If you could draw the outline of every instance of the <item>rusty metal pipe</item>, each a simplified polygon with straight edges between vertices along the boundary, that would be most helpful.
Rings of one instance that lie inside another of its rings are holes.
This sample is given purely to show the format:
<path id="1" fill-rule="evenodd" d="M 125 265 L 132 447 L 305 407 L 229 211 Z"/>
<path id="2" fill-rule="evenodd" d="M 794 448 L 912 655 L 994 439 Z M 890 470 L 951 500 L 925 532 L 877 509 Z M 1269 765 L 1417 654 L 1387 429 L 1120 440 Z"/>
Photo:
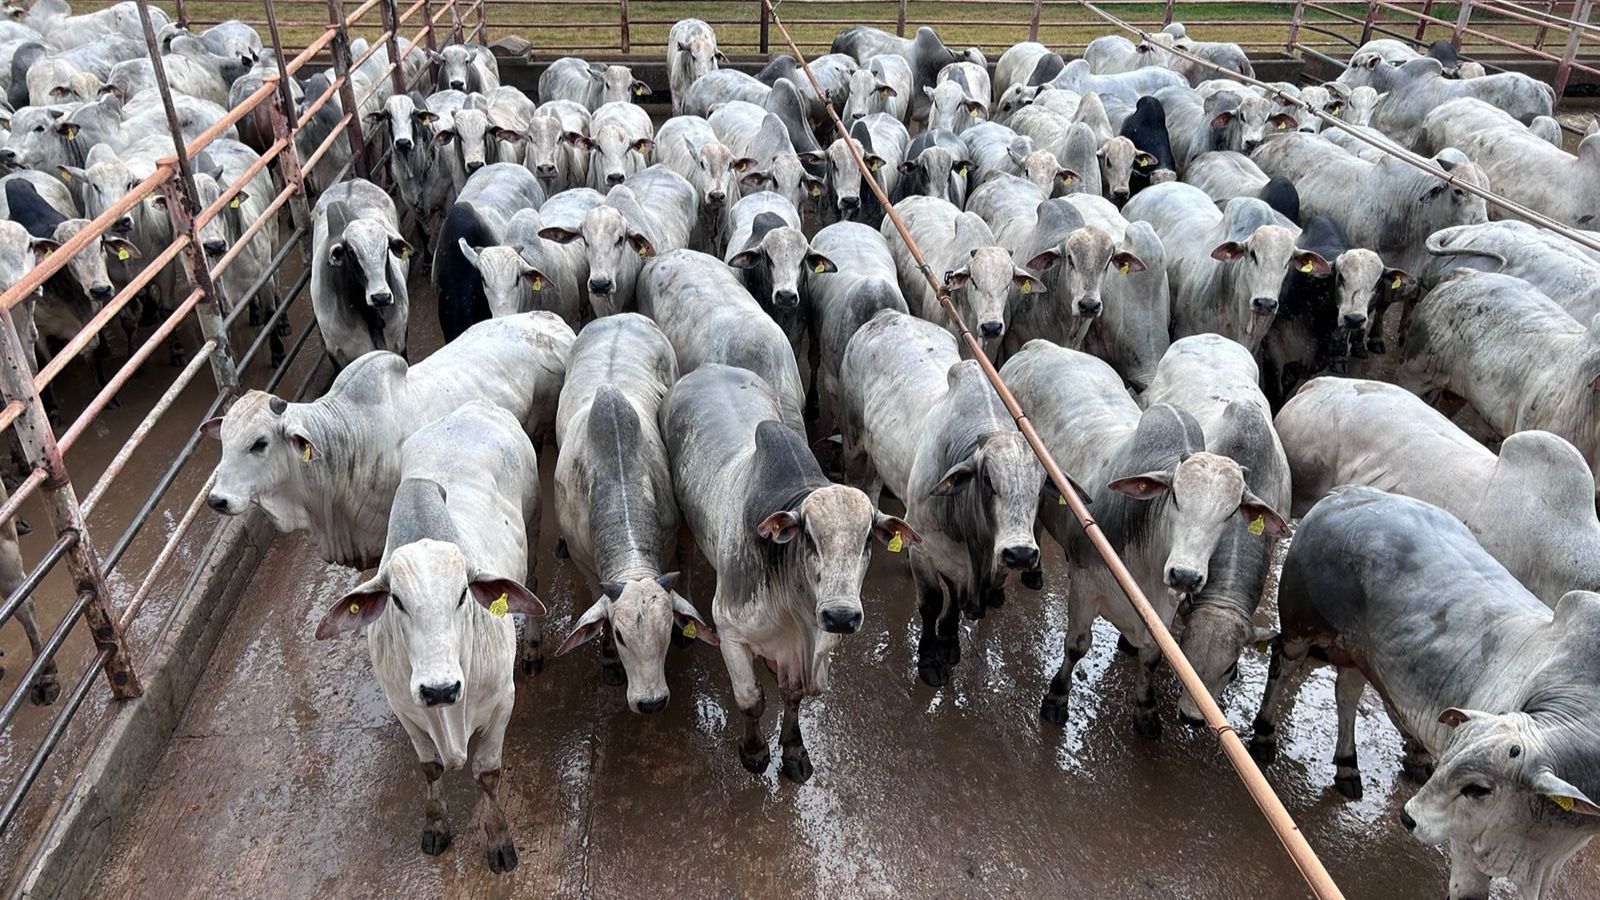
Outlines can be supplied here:
<path id="1" fill-rule="evenodd" d="M 195 495 L 172 534 L 150 567 L 144 579 L 122 614 L 121 625 L 124 629 L 129 627 L 147 599 L 159 576 L 178 548 L 182 537 L 187 533 L 215 482 L 215 472 L 213 472 Z"/>
<path id="2" fill-rule="evenodd" d="M 96 654 L 78 680 L 51 722 L 51 727 L 19 776 L 3 808 L 0 808 L 0 836 L 6 832 L 19 809 L 23 799 L 41 774 L 46 762 L 82 705 L 95 681 L 95 671 L 105 664 L 111 653 L 102 647 Z"/>
<path id="3" fill-rule="evenodd" d="M 43 670 L 53 662 L 61 646 L 82 617 L 93 596 L 91 591 L 79 591 L 75 605 L 70 607 L 42 644 L 39 651 L 0 707 L 0 734 L 8 728 L 31 688 L 33 682 Z"/>
<path id="4" fill-rule="evenodd" d="M 961 337 L 1047 472 L 1049 479 L 1068 504 L 1096 550 L 1106 564 L 1190 697 L 1194 700 L 1240 778 L 1318 900 L 1342 900 L 1343 895 L 1251 757 L 1248 751 L 1156 612 L 1044 444 L 951 301 L 948 290 L 932 272 L 914 239 L 852 141 L 845 142 L 868 187 L 880 201 L 951 320 L 958 326 Z M 763 0 L 795 57 L 818 94 L 826 96 L 770 0 Z M 829 101 L 825 107 L 839 135 L 848 136 L 848 131 Z"/>
<path id="5" fill-rule="evenodd" d="M 0 624 L 9 621 L 20 607 L 61 560 L 72 544 L 77 539 L 75 533 L 60 535 L 18 586 L 0 605 Z"/>
<path id="6" fill-rule="evenodd" d="M 10 521 L 17 515 L 22 504 L 32 496 L 43 483 L 47 473 L 42 469 L 35 468 L 31 470 L 29 474 L 8 497 L 5 503 L 0 506 L 0 524 Z M 5 616 L 0 616 L 0 622 L 4 622 Z"/>

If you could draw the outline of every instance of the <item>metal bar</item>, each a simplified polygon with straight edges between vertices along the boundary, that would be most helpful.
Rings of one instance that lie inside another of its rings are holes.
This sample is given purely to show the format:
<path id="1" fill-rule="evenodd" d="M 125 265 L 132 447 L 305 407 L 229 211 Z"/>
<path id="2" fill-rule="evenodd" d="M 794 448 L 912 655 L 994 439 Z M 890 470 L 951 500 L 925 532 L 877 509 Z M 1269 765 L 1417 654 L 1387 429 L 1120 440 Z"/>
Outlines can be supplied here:
<path id="1" fill-rule="evenodd" d="M 190 20 L 188 16 L 186 0 L 175 0 L 175 13 L 174 20 L 178 27 L 183 30 L 188 30 L 190 24 Z"/>
<path id="2" fill-rule="evenodd" d="M 343 0 L 327 0 L 329 23 L 334 29 L 334 35 L 331 45 L 334 71 L 340 80 L 338 90 L 342 107 L 348 118 L 344 132 L 350 145 L 355 172 L 361 179 L 370 179 L 365 142 L 362 135 L 359 110 L 349 77 L 352 68 L 349 37 L 346 25 Z"/>
<path id="3" fill-rule="evenodd" d="M 68 533 L 59 536 L 15 590 L 5 598 L 3 606 L 0 606 L 0 623 L 8 622 L 54 567 L 64 556 L 70 547 L 78 539 L 74 533 Z"/>
<path id="4" fill-rule="evenodd" d="M 764 55 L 769 54 L 769 37 L 770 19 L 766 5 L 760 0 L 755 0 L 759 7 L 759 37 L 758 48 L 760 53 Z"/>
<path id="5" fill-rule="evenodd" d="M 131 600 L 123 612 L 120 623 L 125 630 L 129 627 L 147 599 L 159 576 L 179 546 L 181 538 L 187 533 L 215 482 L 216 476 L 214 471 L 195 495 L 176 528 L 163 547 Z"/>
<path id="6" fill-rule="evenodd" d="M 1029 26 L 1029 35 L 1028 40 L 1036 42 L 1038 39 L 1042 8 L 1041 0 L 1034 0 L 1031 12 Z M 1170 14 L 1170 3 L 1169 1 L 1168 9 Z"/>
<path id="7" fill-rule="evenodd" d="M 1423 43 L 1425 39 L 1425 33 L 1428 26 L 1434 4 L 1434 0 L 1424 0 L 1415 35 L 1415 40 L 1419 45 Z"/>
<path id="8" fill-rule="evenodd" d="M 0 506 L 0 523 L 10 522 L 18 513 L 21 506 L 44 482 L 47 473 L 42 469 L 32 469 L 29 474 L 7 498 L 4 504 Z M 5 616 L 0 616 L 0 622 L 4 622 Z"/>
<path id="9" fill-rule="evenodd" d="M 907 4 L 906 0 L 897 0 L 897 11 L 896 32 L 897 36 L 905 37 L 906 24 Z M 766 0 L 762 1 L 770 7 L 771 3 Z M 788 35 L 785 29 L 784 34 L 787 40 Z M 774 11 L 774 19 L 776 15 Z"/>
<path id="10" fill-rule="evenodd" d="M 486 8 L 482 0 L 478 0 L 476 4 L 476 16 L 478 25 L 477 30 L 476 42 L 480 44 L 487 44 L 486 35 L 487 23 Z"/>
<path id="11" fill-rule="evenodd" d="M 33 683 L 40 675 L 52 666 L 61 646 L 82 617 L 92 598 L 92 592 L 80 591 L 73 606 L 69 608 L 42 644 L 29 666 L 18 681 L 15 688 L 0 706 L 0 730 L 8 728 Z"/>
<path id="12" fill-rule="evenodd" d="M 216 341 L 219 349 L 210 359 L 219 389 L 230 394 L 239 392 L 239 380 L 225 331 L 222 327 L 216 286 L 206 264 L 199 233 L 200 226 L 195 217 L 201 208 L 194 182 L 192 165 L 172 97 L 157 36 L 152 23 L 148 0 L 137 0 L 137 6 L 151 60 L 153 72 L 175 146 L 178 177 L 175 183 L 170 179 L 161 186 L 174 234 L 188 236 L 188 244 L 184 251 L 184 264 L 191 283 L 200 291 L 202 298 L 196 314 L 205 339 Z"/>
<path id="13" fill-rule="evenodd" d="M 1570 33 L 1555 79 L 1554 86 L 1557 104 L 1564 94 L 1582 38 L 1582 29 L 1574 28 Z M 1583 0 L 1574 11 L 1574 18 L 1587 26 L 1593 9 L 1593 0 Z"/>
<path id="14" fill-rule="evenodd" d="M 1162 621 L 1042 441 L 951 301 L 948 290 L 933 273 L 912 236 L 853 142 L 845 141 L 856 164 L 865 176 L 864 180 L 885 209 L 951 321 L 955 323 L 966 346 L 1008 409 L 1053 483 L 1067 503 L 1148 630 L 1153 635 L 1163 655 L 1217 737 L 1233 767 L 1318 900 L 1342 900 L 1343 895 L 1262 773 Z M 827 96 L 792 39 L 789 46 L 819 95 Z M 830 102 L 824 106 L 839 135 L 849 134 Z M 774 9 L 774 20 L 787 41 L 788 31 Z"/>
<path id="15" fill-rule="evenodd" d="M 283 47 L 273 1 L 264 2 L 268 22 L 270 38 L 278 71 L 276 96 L 267 109 L 275 140 L 286 142 L 285 150 L 275 158 L 280 182 L 286 191 L 291 192 L 290 205 L 291 220 L 297 229 L 309 235 L 311 222 L 309 205 L 304 192 L 304 179 L 297 146 L 298 126 L 295 122 L 295 107 L 290 87 L 290 75 L 283 51 Z M 303 246 L 303 261 L 309 263 L 311 248 L 309 238 Z"/>
<path id="16" fill-rule="evenodd" d="M 3 808 L 0 808 L 0 834 L 4 833 L 13 820 L 23 800 L 41 773 L 46 762 L 85 700 L 94 682 L 94 670 L 102 665 L 111 654 L 103 647 L 87 667 L 85 672 L 67 695 L 66 701 L 52 719 L 51 726 L 19 777 Z"/>
<path id="17" fill-rule="evenodd" d="M 1373 0 L 1369 0 L 1360 38 L 1360 43 L 1364 44 L 1371 40 L 1371 36 L 1378 13 L 1379 7 L 1378 3 Z"/>
<path id="18" fill-rule="evenodd" d="M 1452 34 L 1451 42 L 1454 47 L 1460 49 L 1462 34 L 1467 28 L 1470 21 L 1472 9 L 1472 0 L 1460 0 L 1459 12 Z"/>
<path id="19" fill-rule="evenodd" d="M 397 38 L 397 34 L 400 27 L 398 9 L 395 0 L 381 0 L 379 8 L 386 35 L 385 41 L 388 49 L 391 67 L 389 74 L 394 94 L 398 95 L 405 94 L 408 88 L 405 78 Z"/>
<path id="20" fill-rule="evenodd" d="M 1172 23 L 1174 15 L 1174 0 L 1165 0 L 1163 8 L 1162 26 L 1164 27 Z"/>
<path id="21" fill-rule="evenodd" d="M 37 390 L 33 386 L 28 358 L 16 331 L 9 310 L 0 313 L 0 392 L 8 399 L 23 400 L 27 408 L 13 430 L 30 465 L 47 471 L 44 496 L 46 509 L 58 534 L 76 533 L 77 538 L 69 549 L 68 565 L 77 592 L 90 592 L 93 596 L 85 611 L 95 644 L 106 652 L 104 670 L 114 696 L 121 700 L 141 696 L 142 688 L 112 606 L 105 579 L 59 449 L 52 434 Z"/>
<path id="22" fill-rule="evenodd" d="M 1292 52 L 1298 42 L 1299 32 L 1304 21 L 1305 7 L 1305 0 L 1295 0 L 1295 5 L 1293 11 L 1290 28 L 1285 43 L 1286 52 Z"/>
<path id="23" fill-rule="evenodd" d="M 631 39 L 629 17 L 630 8 L 628 0 L 620 0 L 619 5 L 619 19 L 618 17 L 620 48 L 621 52 L 629 53 L 631 49 Z"/>

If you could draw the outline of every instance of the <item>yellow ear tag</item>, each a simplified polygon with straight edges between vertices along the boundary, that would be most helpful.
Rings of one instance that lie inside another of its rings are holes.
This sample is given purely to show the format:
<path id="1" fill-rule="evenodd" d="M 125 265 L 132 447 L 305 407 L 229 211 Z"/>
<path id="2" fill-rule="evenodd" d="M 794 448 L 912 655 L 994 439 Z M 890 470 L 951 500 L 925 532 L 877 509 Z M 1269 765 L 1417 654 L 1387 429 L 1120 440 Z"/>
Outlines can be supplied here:
<path id="1" fill-rule="evenodd" d="M 903 547 L 903 539 L 897 531 L 887 543 L 887 549 L 891 552 L 899 553 Z"/>
<path id="2" fill-rule="evenodd" d="M 1264 515 L 1259 514 L 1247 525 L 1247 530 L 1253 535 L 1259 535 L 1263 534 L 1265 526 L 1264 519 Z"/>
<path id="3" fill-rule="evenodd" d="M 542 279 L 537 277 L 532 280 L 531 287 L 533 291 L 542 291 Z"/>
<path id="4" fill-rule="evenodd" d="M 691 621 L 686 621 L 681 629 L 685 638 L 692 639 L 696 638 L 698 632 L 696 624 Z"/>
<path id="5" fill-rule="evenodd" d="M 359 615 L 360 611 L 360 607 L 359 603 L 352 602 L 350 605 L 349 610 L 352 615 Z"/>
<path id="6" fill-rule="evenodd" d="M 1309 273 L 1313 271 L 1314 265 L 1310 262 L 1306 262 L 1301 266 L 1300 271 L 1303 273 Z"/>
<path id="7" fill-rule="evenodd" d="M 1024 294 L 1030 293 L 1032 289 L 1032 281 L 1024 281 L 1020 286 L 1020 292 Z"/>
<path id="8" fill-rule="evenodd" d="M 821 274 L 825 272 L 825 265 L 821 263 L 817 263 L 813 269 L 814 273 Z"/>
<path id="9" fill-rule="evenodd" d="M 870 171 L 875 172 L 879 171 L 881 167 L 881 163 L 874 162 L 869 165 Z"/>
<path id="10" fill-rule="evenodd" d="M 507 594 L 503 593 L 489 605 L 488 609 L 491 614 L 497 617 L 502 617 L 506 615 L 509 607 Z"/>
<path id="11" fill-rule="evenodd" d="M 312 456 L 312 447 L 308 442 L 303 448 L 301 455 L 302 462 L 310 463 Z"/>
<path id="12" fill-rule="evenodd" d="M 124 248 L 119 248 L 117 252 L 118 261 L 126 261 L 130 259 L 130 253 Z"/>
<path id="13" fill-rule="evenodd" d="M 1064 495 L 1058 494 L 1058 506 L 1064 506 L 1068 505 Z"/>
<path id="14" fill-rule="evenodd" d="M 1141 493 L 1147 491 L 1149 488 L 1149 483 L 1145 481 L 1140 481 L 1138 484 L 1138 489 Z"/>
<path id="15" fill-rule="evenodd" d="M 1391 283 L 1391 289 L 1399 289 L 1401 286 L 1403 281 L 1402 277 L 1397 275 Z"/>
<path id="16" fill-rule="evenodd" d="M 240 200 L 236 197 L 230 201 L 229 207 L 233 209 L 238 209 L 240 206 Z"/>
<path id="17" fill-rule="evenodd" d="M 816 186 L 812 186 L 810 190 L 811 196 L 816 197 L 820 196 L 822 192 L 821 188 Z"/>
<path id="18" fill-rule="evenodd" d="M 72 175 L 67 171 L 63 170 L 59 172 L 64 182 L 65 181 L 70 183 L 73 179 Z"/>
<path id="19" fill-rule="evenodd" d="M 638 250 L 638 255 L 642 258 L 647 256 L 647 249 L 641 246 Z"/>
<path id="20" fill-rule="evenodd" d="M 1270 648 L 1270 642 L 1264 640 L 1256 642 L 1255 647 L 1258 652 L 1266 653 Z"/>
<path id="21" fill-rule="evenodd" d="M 1575 805 L 1573 798 L 1561 795 L 1551 795 L 1551 800 L 1562 809 L 1569 812 L 1573 810 Z"/>
<path id="22" fill-rule="evenodd" d="M 633 90 L 634 96 L 643 96 L 645 89 L 643 86 L 636 86 Z"/>
<path id="23" fill-rule="evenodd" d="M 1128 275 L 1131 270 L 1131 263 L 1123 262 L 1118 269 L 1119 274 Z"/>

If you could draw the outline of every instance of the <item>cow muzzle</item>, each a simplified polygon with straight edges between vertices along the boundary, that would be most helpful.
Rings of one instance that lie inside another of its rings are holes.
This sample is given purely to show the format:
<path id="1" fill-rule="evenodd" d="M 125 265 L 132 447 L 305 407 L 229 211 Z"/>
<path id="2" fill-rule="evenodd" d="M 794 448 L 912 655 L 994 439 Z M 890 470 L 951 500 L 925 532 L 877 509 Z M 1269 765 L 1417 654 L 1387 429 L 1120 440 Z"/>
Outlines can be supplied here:
<path id="1" fill-rule="evenodd" d="M 460 699 L 462 684 L 459 679 L 449 684 L 437 685 L 422 684 L 418 688 L 419 699 L 424 706 L 433 707 L 452 705 Z"/>
<path id="2" fill-rule="evenodd" d="M 859 630 L 863 620 L 863 613 L 859 606 L 852 604 L 832 603 L 823 606 L 819 613 L 819 621 L 824 631 L 836 634 L 850 634 Z"/>
<path id="3" fill-rule="evenodd" d="M 88 292 L 91 298 L 98 301 L 105 301 L 110 299 L 114 294 L 114 289 L 112 285 L 108 284 L 99 284 L 90 288 Z"/>
<path id="4" fill-rule="evenodd" d="M 1203 585 L 1205 579 L 1204 575 L 1197 570 L 1191 568 L 1179 566 L 1168 567 L 1165 576 L 1165 581 L 1168 587 L 1175 591 L 1192 594 L 1199 592 Z"/>
<path id="5" fill-rule="evenodd" d="M 557 175 L 557 167 L 552 163 L 538 163 L 535 168 L 536 177 L 545 181 L 553 180 Z"/>
<path id="6" fill-rule="evenodd" d="M 625 180 L 625 174 L 618 172 L 612 172 L 605 175 L 605 183 L 609 186 L 615 186 L 623 184 Z"/>
<path id="7" fill-rule="evenodd" d="M 789 290 L 776 290 L 773 294 L 773 305 L 780 310 L 791 311 L 798 307 L 799 303 L 799 297 L 796 291 Z"/>
<path id="8" fill-rule="evenodd" d="M 1101 314 L 1103 307 L 1103 302 L 1098 297 L 1085 297 L 1078 300 L 1076 306 L 1078 316 L 1088 318 L 1097 317 Z"/>
<path id="9" fill-rule="evenodd" d="M 1342 316 L 1341 323 L 1344 328 L 1353 330 L 1364 328 L 1368 319 L 1367 315 L 1359 313 L 1353 314 L 1346 314 Z"/>
<path id="10" fill-rule="evenodd" d="M 613 282 L 610 278 L 600 277 L 589 279 L 588 285 L 590 292 L 594 294 L 609 295 L 612 291 L 614 286 Z"/>
<path id="11" fill-rule="evenodd" d="M 206 254 L 210 256 L 219 256 L 223 254 L 227 251 L 228 247 L 225 241 L 213 239 L 203 242 L 203 248 Z"/>
<path id="12" fill-rule="evenodd" d="M 450 88 L 459 91 L 465 91 L 466 83 L 462 80 L 451 80 L 449 83 Z"/>
<path id="13" fill-rule="evenodd" d="M 1257 315 L 1275 315 L 1278 309 L 1278 299 L 1275 297 L 1256 297 L 1251 302 L 1252 312 Z"/>
<path id="14" fill-rule="evenodd" d="M 481 160 L 473 160 L 465 163 L 465 169 L 469 174 L 474 173 L 483 167 L 485 163 Z"/>
<path id="15" fill-rule="evenodd" d="M 400 152 L 404 154 L 408 154 L 413 150 L 414 146 L 412 139 L 401 138 L 395 140 L 395 148 Z"/>
<path id="16" fill-rule="evenodd" d="M 980 337 L 987 339 L 995 339 L 1001 337 L 1004 332 L 1004 323 L 1001 321 L 988 321 L 980 324 L 979 329 Z"/>
<path id="17" fill-rule="evenodd" d="M 226 515 L 236 515 L 240 510 L 238 505 L 233 503 L 229 498 L 215 493 L 208 494 L 207 502 L 208 506 L 218 513 Z"/>
<path id="18" fill-rule="evenodd" d="M 1017 545 L 1004 548 L 1000 555 L 1002 564 L 1007 568 L 1013 570 L 1032 570 L 1038 567 L 1040 556 L 1038 548 L 1034 546 Z"/>
<path id="19" fill-rule="evenodd" d="M 393 302 L 393 294 L 386 292 L 370 294 L 368 300 L 370 306 L 378 308 L 389 307 Z"/>

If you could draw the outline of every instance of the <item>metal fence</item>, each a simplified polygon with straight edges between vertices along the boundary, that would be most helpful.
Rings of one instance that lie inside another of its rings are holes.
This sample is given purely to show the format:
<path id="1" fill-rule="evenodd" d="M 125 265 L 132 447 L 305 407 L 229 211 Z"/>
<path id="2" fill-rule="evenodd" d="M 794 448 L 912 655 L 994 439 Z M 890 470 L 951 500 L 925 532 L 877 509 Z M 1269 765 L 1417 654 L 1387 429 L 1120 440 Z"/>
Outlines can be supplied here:
<path id="1" fill-rule="evenodd" d="M 464 37 L 464 17 L 477 15 L 477 35 L 482 34 L 483 2 L 415 0 L 402 11 L 394 0 L 369 0 L 347 12 L 341 0 L 266 0 L 260 9 L 278 70 L 226 115 L 187 143 L 178 122 L 146 1 L 138 9 L 177 154 L 158 162 L 157 169 L 0 295 L 0 429 L 12 429 L 29 471 L 0 507 L 0 524 L 14 521 L 22 505 L 37 497 L 47 514 L 54 541 L 40 559 L 32 560 L 22 584 L 0 602 L 0 627 L 15 619 L 52 570 L 65 563 L 75 597 L 58 621 L 44 623 L 43 644 L 25 671 L 8 673 L 0 715 L 0 734 L 20 763 L 0 811 L 0 835 L 4 835 L 98 681 L 119 701 L 140 697 L 142 680 L 127 633 L 181 544 L 194 538 L 196 516 L 211 486 L 207 479 L 147 567 L 110 577 L 196 452 L 200 422 L 163 421 L 180 395 L 208 371 L 216 393 L 201 421 L 216 415 L 246 386 L 277 390 L 316 330 L 314 319 L 299 301 L 308 284 L 312 223 L 306 188 L 308 176 L 330 183 L 378 168 L 360 129 L 360 104 L 387 79 L 399 90 L 408 90 L 404 61 L 413 53 Z M 175 238 L 97 310 L 85 328 L 36 372 L 12 314 L 79 252 L 97 252 L 115 223 L 147 198 L 163 197 Z M 86 348 L 111 337 L 108 328 L 167 266 L 181 266 L 184 291 L 141 343 L 129 338 L 128 357 L 75 418 L 60 429 L 49 420 L 41 395 Z M 86 519 L 126 475 L 133 454 L 158 426 L 190 436 L 165 467 L 120 535 L 93 534 Z M 94 435 L 122 443 L 108 466 L 89 476 L 69 471 L 63 456 L 87 435 L 135 374 L 167 385 L 129 435 Z M 233 125 L 266 114 L 272 141 L 248 170 L 206 207 L 200 203 L 193 171 L 198 154 Z M 200 246 L 200 229 L 227 209 L 248 182 L 265 168 L 277 189 L 261 217 L 247 224 L 226 253 L 212 261 Z M 223 296 L 217 281 L 268 223 L 275 222 L 286 207 L 292 227 L 271 253 L 269 268 L 239 296 Z M 319 32 L 297 52 L 286 50 L 274 6 L 317 7 L 323 15 Z M 297 109 L 288 82 L 319 54 L 329 56 L 336 76 L 326 90 Z M 54 699 L 58 656 L 68 638 L 86 630 L 95 647 L 86 665 Z M 191 321 L 204 341 L 180 370 L 149 363 L 156 350 Z M 14 720 L 36 684 L 32 700 L 53 700 L 57 709 L 36 735 L 21 735 Z M 301 140 L 301 129 L 338 93 L 339 127 L 314 147 Z M 350 72 L 381 52 L 388 54 L 381 78 L 357 96 Z M 374 38 L 361 55 L 351 56 L 351 31 L 362 24 Z M 240 320 L 259 296 L 280 298 L 252 324 Z M 292 394 L 299 397 L 315 383 L 315 363 Z M 200 26 L 177 0 L 174 20 Z M 270 348 L 274 365 L 261 365 L 263 347 Z M 250 371 L 261 374 L 258 384 L 246 384 Z M 232 337 L 243 335 L 245 348 L 237 351 Z M 286 328 L 294 320 L 304 321 L 296 332 Z"/>

